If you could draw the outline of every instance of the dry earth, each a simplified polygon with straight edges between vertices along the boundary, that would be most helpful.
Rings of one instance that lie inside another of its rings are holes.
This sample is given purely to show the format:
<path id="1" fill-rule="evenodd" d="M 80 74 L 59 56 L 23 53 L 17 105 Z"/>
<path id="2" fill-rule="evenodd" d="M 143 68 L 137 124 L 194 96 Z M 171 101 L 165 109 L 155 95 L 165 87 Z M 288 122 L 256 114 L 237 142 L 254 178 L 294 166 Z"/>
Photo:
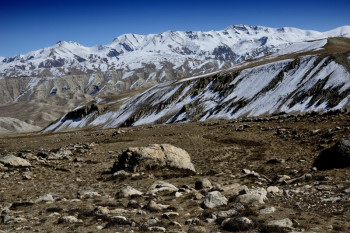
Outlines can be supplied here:
<path id="1" fill-rule="evenodd" d="M 27 159 L 33 166 L 26 168 L 0 166 L 0 230 L 7 232 L 141 232 L 150 231 L 183 232 L 227 232 L 227 230 L 245 230 L 243 222 L 237 229 L 234 223 L 224 229 L 221 225 L 223 220 L 228 217 L 247 217 L 249 221 L 247 232 L 349 232 L 350 223 L 350 193 L 349 168 L 316 171 L 312 169 L 313 161 L 320 151 L 333 145 L 336 141 L 348 138 L 350 130 L 350 115 L 346 113 L 333 112 L 328 114 L 311 114 L 304 116 L 282 116 L 234 121 L 223 121 L 130 127 L 126 128 L 102 130 L 87 130 L 47 134 L 26 134 L 2 136 L 0 140 L 0 157 L 12 154 Z M 120 153 L 129 147 L 147 146 L 155 143 L 167 143 L 186 150 L 190 155 L 197 172 L 196 174 L 176 172 L 166 169 L 121 175 L 113 175 L 108 173 Z M 116 193 L 123 187 L 127 185 L 145 193 L 153 183 L 160 180 L 170 183 L 180 189 L 176 192 L 160 192 L 154 195 L 145 194 L 128 197 L 116 197 Z M 220 191 L 228 200 L 227 205 L 213 208 L 202 208 L 203 196 L 214 190 Z M 268 191 L 265 203 L 243 203 L 241 196 L 261 188 Z M 196 190 L 195 181 L 201 178 L 209 178 L 212 187 Z M 283 229 L 277 226 L 267 226 L 271 221 L 285 219 L 288 228 Z M 168 206 L 159 207 L 158 212 L 146 205 L 151 201 Z M 279 175 L 287 175 L 285 182 L 273 181 Z M 265 214 L 259 211 L 273 206 L 276 210 Z M 61 148 L 61 157 L 54 153 Z M 86 199 L 81 191 L 88 191 Z"/>

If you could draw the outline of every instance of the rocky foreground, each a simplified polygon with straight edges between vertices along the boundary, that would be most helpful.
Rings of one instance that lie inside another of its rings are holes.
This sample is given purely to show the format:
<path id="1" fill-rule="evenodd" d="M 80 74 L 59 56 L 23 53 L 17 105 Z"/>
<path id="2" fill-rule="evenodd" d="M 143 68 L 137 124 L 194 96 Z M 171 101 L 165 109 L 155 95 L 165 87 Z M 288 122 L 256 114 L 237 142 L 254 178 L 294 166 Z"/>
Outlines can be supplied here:
<path id="1" fill-rule="evenodd" d="M 279 116 L 231 121 L 217 121 L 198 123 L 144 126 L 103 130 L 87 130 L 50 134 L 28 134 L 4 136 L 0 139 L 0 232 L 211 232 L 348 232 L 350 228 L 350 181 L 348 177 L 350 162 L 350 142 L 346 140 L 350 132 L 350 115 L 345 111 L 333 111 L 328 113 L 293 116 Z"/>

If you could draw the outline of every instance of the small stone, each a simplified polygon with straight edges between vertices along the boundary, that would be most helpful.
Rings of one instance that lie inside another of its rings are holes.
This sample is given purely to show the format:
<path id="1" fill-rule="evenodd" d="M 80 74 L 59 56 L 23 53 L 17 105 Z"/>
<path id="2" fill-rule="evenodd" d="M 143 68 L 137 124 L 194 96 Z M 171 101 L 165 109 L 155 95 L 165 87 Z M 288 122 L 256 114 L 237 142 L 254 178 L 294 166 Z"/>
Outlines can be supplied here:
<path id="1" fill-rule="evenodd" d="M 82 223 L 83 221 L 78 219 L 74 216 L 63 216 L 65 217 L 61 217 L 58 222 L 59 223 Z"/>
<path id="2" fill-rule="evenodd" d="M 252 228 L 253 226 L 253 221 L 246 217 L 236 217 L 234 218 L 229 218 L 224 220 L 221 224 L 221 225 L 224 230 L 236 232 L 239 231 L 246 231 Z"/>
<path id="3" fill-rule="evenodd" d="M 215 208 L 221 206 L 227 205 L 227 201 L 228 201 L 225 196 L 224 196 L 218 191 L 211 191 L 213 192 L 209 192 L 204 198 L 204 200 L 202 204 L 205 208 Z"/>
<path id="4" fill-rule="evenodd" d="M 262 209 L 258 212 L 261 214 L 271 214 L 275 212 L 276 211 L 275 207 L 268 207 L 264 209 Z"/>
<path id="5" fill-rule="evenodd" d="M 158 204 L 154 201 L 152 200 L 147 204 L 146 208 L 148 211 L 155 212 L 161 212 L 162 210 L 167 208 L 168 207 L 170 206 Z"/>
<path id="6" fill-rule="evenodd" d="M 225 211 L 220 211 L 216 213 L 216 216 L 222 218 L 228 218 L 236 214 L 237 212 L 236 210 L 232 209 Z"/>
<path id="7" fill-rule="evenodd" d="M 275 220 L 268 222 L 268 225 L 273 226 L 283 227 L 288 228 L 292 228 L 293 226 L 293 222 L 288 218 L 284 218 L 286 219 L 276 220 Z"/>
<path id="8" fill-rule="evenodd" d="M 174 192 L 178 191 L 178 188 L 175 186 L 169 183 L 162 181 L 158 181 L 154 183 L 153 183 L 149 189 L 148 193 L 151 194 L 155 194 L 159 192 L 165 192 L 163 191 L 170 192 Z"/>
<path id="9" fill-rule="evenodd" d="M 209 231 L 205 230 L 207 229 L 201 226 L 191 226 L 188 231 L 188 233 L 206 233 Z"/>
<path id="10" fill-rule="evenodd" d="M 139 196 L 143 195 L 143 193 L 137 190 L 130 186 L 126 186 L 122 188 L 116 195 L 117 198 L 123 198 L 132 196 L 136 195 L 140 195 Z"/>
<path id="11" fill-rule="evenodd" d="M 80 190 L 82 191 L 78 191 L 77 195 L 79 199 L 87 199 L 91 198 L 100 197 L 101 195 L 96 192 L 88 190 Z"/>
<path id="12" fill-rule="evenodd" d="M 123 170 L 119 170 L 121 171 L 118 171 L 112 174 L 114 175 L 111 176 L 116 177 L 126 177 L 130 174 L 129 173 Z"/>
<path id="13" fill-rule="evenodd" d="M 212 185 L 209 179 L 205 178 L 201 178 L 197 180 L 196 180 L 195 184 L 195 188 L 196 190 L 207 189 L 211 189 L 212 187 Z"/>
<path id="14" fill-rule="evenodd" d="M 147 220 L 146 224 L 151 226 L 154 225 L 155 225 L 161 221 L 156 217 L 151 217 L 151 218 Z"/>
<path id="15" fill-rule="evenodd" d="M 163 218 L 169 219 L 173 217 L 178 217 L 179 215 L 179 213 L 175 212 L 167 212 L 163 214 L 162 217 Z"/>
<path id="16" fill-rule="evenodd" d="M 94 209 L 94 213 L 96 213 L 98 215 L 108 215 L 110 212 L 108 208 L 106 207 L 99 206 Z"/>
<path id="17" fill-rule="evenodd" d="M 129 201 L 129 202 L 127 206 L 129 208 L 137 209 L 141 208 L 141 206 L 136 200 L 133 200 Z"/>
<path id="18" fill-rule="evenodd" d="M 181 197 L 183 194 L 180 192 L 175 192 L 174 196 L 175 194 L 175 197 Z"/>
<path id="19" fill-rule="evenodd" d="M 54 202 L 54 198 L 53 198 L 52 194 L 48 193 L 50 194 L 46 194 L 42 196 L 37 199 L 36 199 L 35 203 L 46 202 Z"/>
<path id="20" fill-rule="evenodd" d="M 97 226 L 96 228 L 97 230 L 101 230 L 105 227 L 101 226 Z"/>
<path id="21" fill-rule="evenodd" d="M 266 196 L 267 193 L 265 189 L 261 188 L 262 189 L 252 190 L 250 191 L 246 194 L 240 195 L 238 196 L 237 201 L 244 204 L 255 204 L 255 203 L 259 204 L 263 204 L 268 200 Z"/>
<path id="22" fill-rule="evenodd" d="M 278 187 L 274 186 L 270 186 L 267 188 L 267 192 L 273 194 L 278 194 L 280 191 Z"/>
<path id="23" fill-rule="evenodd" d="M 283 159 L 274 158 L 269 160 L 265 163 L 270 164 L 274 164 L 285 163 L 285 160 Z"/>

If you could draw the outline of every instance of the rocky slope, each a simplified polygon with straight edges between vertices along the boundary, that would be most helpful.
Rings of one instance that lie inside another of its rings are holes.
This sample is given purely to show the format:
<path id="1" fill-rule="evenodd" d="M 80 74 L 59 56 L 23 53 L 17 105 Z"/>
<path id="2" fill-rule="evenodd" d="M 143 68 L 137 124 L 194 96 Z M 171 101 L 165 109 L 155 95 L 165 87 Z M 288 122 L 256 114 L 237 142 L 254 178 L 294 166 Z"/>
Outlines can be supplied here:
<path id="1" fill-rule="evenodd" d="M 294 44 L 275 54 L 238 66 L 234 69 L 175 81 L 171 81 L 157 85 L 125 101 L 117 110 L 111 105 L 105 104 L 105 110 L 101 112 L 93 111 L 83 117 L 71 117 L 67 115 L 45 129 L 45 132 L 66 129 L 80 128 L 88 126 L 101 126 L 105 128 L 153 123 L 166 123 L 216 119 L 232 119 L 247 116 L 252 117 L 280 113 L 291 113 L 313 111 L 324 111 L 332 109 L 338 109 L 349 106 L 350 90 L 350 40 L 342 38 L 332 38 L 332 39 Z"/>
<path id="2" fill-rule="evenodd" d="M 0 230 L 7 232 L 192 232 L 349 232 L 350 212 L 349 167 L 324 170 L 313 168 L 317 157 L 349 136 L 350 130 L 350 116 L 348 112 L 331 111 L 321 114 L 316 113 L 293 116 L 262 117 L 256 120 L 248 119 L 194 123 L 126 127 L 121 129 L 87 130 L 59 133 L 5 136 L 0 138 Z M 167 165 L 138 171 L 133 168 L 139 164 L 162 164 L 164 157 L 157 156 L 158 148 L 166 144 L 176 146 L 171 151 L 185 150 L 192 160 L 176 160 L 194 166 L 196 173 L 179 171 Z M 129 152 L 136 156 L 132 159 L 122 160 Z M 139 154 L 155 160 L 139 160 Z M 328 159 L 337 163 L 334 152 Z M 349 162 L 349 142 L 345 151 Z"/>

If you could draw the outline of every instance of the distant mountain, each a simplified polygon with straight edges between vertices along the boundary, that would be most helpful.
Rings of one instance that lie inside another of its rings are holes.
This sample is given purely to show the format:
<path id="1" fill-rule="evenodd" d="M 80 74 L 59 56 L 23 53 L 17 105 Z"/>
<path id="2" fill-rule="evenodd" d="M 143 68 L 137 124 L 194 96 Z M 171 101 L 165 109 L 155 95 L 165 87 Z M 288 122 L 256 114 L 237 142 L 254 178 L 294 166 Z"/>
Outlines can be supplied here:
<path id="1" fill-rule="evenodd" d="M 257 117 L 275 114 L 303 113 L 313 111 L 323 112 L 328 110 L 345 108 L 350 106 L 350 38 L 329 38 L 314 41 L 293 43 L 283 50 L 257 60 L 237 65 L 231 69 L 159 84 L 141 93 L 125 98 L 113 99 L 115 100 L 102 99 L 98 102 L 75 110 L 65 115 L 59 120 L 45 129 L 45 132 L 96 126 L 107 128 L 136 125 L 196 121 L 203 121 L 211 119 L 235 119 L 241 117 Z"/>
<path id="2" fill-rule="evenodd" d="M 110 44 L 92 47 L 86 47 L 75 42 L 69 42 L 61 41 L 50 47 L 31 52 L 26 54 L 2 59 L 0 63 L 0 77 L 19 77 L 23 76 L 38 77 L 46 77 L 103 72 L 114 70 L 122 70 L 125 78 L 131 76 L 134 70 L 149 67 L 154 67 L 158 70 L 169 67 L 175 70 L 182 70 L 184 74 L 196 72 L 201 73 L 220 68 L 227 62 L 231 65 L 272 52 L 276 51 L 291 43 L 333 37 L 350 37 L 350 26 L 344 26 L 324 33 L 313 31 L 286 27 L 278 29 L 260 26 L 232 25 L 224 30 L 204 32 L 200 31 L 169 31 L 159 34 L 142 35 L 132 34 L 121 35 L 113 40 Z M 164 79 L 165 74 L 160 74 L 156 77 L 160 80 Z M 149 79 L 155 79 L 155 75 L 149 74 Z M 210 67 L 205 66 L 210 63 L 215 63 Z"/>
<path id="3" fill-rule="evenodd" d="M 105 96 L 112 96 L 129 91 L 135 91 L 151 87 L 151 86 L 176 80 L 180 78 L 189 77 L 225 70 L 245 64 L 252 59 L 263 59 L 270 57 L 321 49 L 326 42 L 322 39 L 333 37 L 350 37 L 350 26 L 345 26 L 326 32 L 319 32 L 286 27 L 282 28 L 272 28 L 260 26 L 232 25 L 223 30 L 206 32 L 196 31 L 169 31 L 159 34 L 142 35 L 132 34 L 121 35 L 113 40 L 110 44 L 91 47 L 86 47 L 75 42 L 60 41 L 53 46 L 35 51 L 22 55 L 0 59 L 0 106 L 1 112 L 0 117 L 13 117 L 13 113 L 21 120 L 34 125 L 45 125 L 75 107 L 84 105 L 92 101 L 100 101 Z M 41 109 L 39 114 L 33 114 L 32 109 Z"/>

